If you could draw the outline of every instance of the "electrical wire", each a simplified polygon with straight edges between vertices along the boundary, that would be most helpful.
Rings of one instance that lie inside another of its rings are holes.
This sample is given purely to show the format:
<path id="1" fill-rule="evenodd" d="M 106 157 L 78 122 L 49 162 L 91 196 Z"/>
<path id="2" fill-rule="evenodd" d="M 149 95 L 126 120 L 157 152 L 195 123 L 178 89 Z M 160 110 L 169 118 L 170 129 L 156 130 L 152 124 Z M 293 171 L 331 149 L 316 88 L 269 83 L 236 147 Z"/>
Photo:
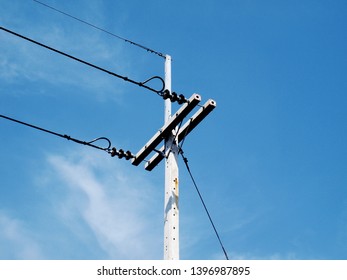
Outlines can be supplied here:
<path id="1" fill-rule="evenodd" d="M 154 92 L 160 96 L 163 96 L 163 93 L 165 88 L 165 84 L 164 80 L 160 77 L 158 76 L 154 76 L 150 78 L 143 82 L 138 82 L 133 80 L 129 78 L 110 71 L 78 58 L 61 51 L 34 40 L 30 38 L 24 36 L 6 28 L 0 26 L 0 30 L 2 30 L 6 32 L 28 41 L 35 44 L 64 56 L 74 60 L 91 67 L 123 80 L 127 82 L 129 82 Z M 162 84 L 162 88 L 158 90 L 148 86 L 145 84 L 155 79 L 156 79 L 160 80 Z"/>
<path id="2" fill-rule="evenodd" d="M 71 18 L 89 26 L 94 28 L 107 34 L 112 36 L 138 47 L 143 49 L 147 51 L 148 52 L 155 54 L 161 57 L 166 58 L 166 56 L 160 52 L 154 50 L 144 46 L 140 44 L 120 36 L 106 30 L 88 22 L 84 20 L 78 18 L 72 15 L 62 11 L 49 5 L 39 1 L 35 0 L 32 0 L 35 2 L 42 5 L 55 11 Z"/>
<path id="3" fill-rule="evenodd" d="M 196 182 L 193 176 L 188 163 L 188 160 L 184 155 L 182 148 L 180 146 L 180 153 L 184 162 L 188 172 L 190 176 L 196 190 L 207 215 L 215 233 L 223 252 L 226 259 L 227 260 L 229 260 L 229 258 L 216 228 L 210 214 L 202 196 L 200 192 Z"/>
<path id="4" fill-rule="evenodd" d="M 84 141 L 77 139 L 65 134 L 62 134 L 40 127 L 9 117 L 4 115 L 0 115 L 0 117 L 13 122 L 18 123 L 25 126 L 47 133 L 72 141 L 76 143 L 92 147 L 106 152 L 111 153 L 111 142 L 108 138 L 104 137 L 99 137 L 93 140 L 89 141 Z M 92 144 L 100 140 L 104 140 L 108 143 L 107 147 L 103 147 Z"/>

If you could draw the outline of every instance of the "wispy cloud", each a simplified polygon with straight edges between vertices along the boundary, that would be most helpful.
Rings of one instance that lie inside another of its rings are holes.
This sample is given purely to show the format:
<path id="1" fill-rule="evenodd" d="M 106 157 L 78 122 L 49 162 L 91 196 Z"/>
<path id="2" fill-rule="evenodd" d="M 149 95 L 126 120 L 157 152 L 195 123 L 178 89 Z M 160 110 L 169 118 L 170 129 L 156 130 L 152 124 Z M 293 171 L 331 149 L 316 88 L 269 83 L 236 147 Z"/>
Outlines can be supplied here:
<path id="1" fill-rule="evenodd" d="M 24 222 L 17 219 L 13 218 L 6 214 L 2 211 L 0 211 L 0 259 L 40 259 L 45 258 L 43 254 L 37 239 L 33 235 L 33 233 L 29 230 Z"/>
<path id="2" fill-rule="evenodd" d="M 161 210 L 162 203 L 149 181 L 143 176 L 124 167 L 113 158 L 114 162 L 106 160 L 94 153 L 90 154 L 68 156 L 52 155 L 48 157 L 48 162 L 54 176 L 54 181 L 59 183 L 59 187 L 66 192 L 62 201 L 53 201 L 64 222 L 76 232 L 82 223 L 94 235 L 100 247 L 110 259 L 146 259 L 161 258 L 161 212 L 154 213 L 153 209 L 158 205 Z"/>
<path id="3" fill-rule="evenodd" d="M 11 83 L 23 81 L 23 83 L 35 83 L 39 82 L 54 86 L 60 90 L 64 85 L 74 89 L 75 94 L 82 91 L 92 92 L 98 96 L 103 100 L 106 98 L 116 100 L 123 92 L 120 81 L 113 77 L 55 53 L 0 30 L 0 51 L 2 54 L 0 58 L 0 79 L 4 83 Z M 26 16 L 22 15 L 20 25 L 18 22 L 14 23 L 6 19 L 12 15 L 21 13 L 21 6 L 14 6 L 11 11 L 1 15 L 5 23 L 9 21 L 7 28 L 52 47 L 112 71 L 122 73 L 126 76 L 131 64 L 124 59 L 124 51 L 120 42 L 116 41 L 105 40 L 100 34 L 76 23 L 62 20 L 58 23 L 48 17 L 45 25 L 35 25 L 35 23 L 28 24 L 25 20 Z M 99 14 L 97 10 L 93 10 L 93 14 Z M 33 10 L 34 15 L 38 10 Z"/>

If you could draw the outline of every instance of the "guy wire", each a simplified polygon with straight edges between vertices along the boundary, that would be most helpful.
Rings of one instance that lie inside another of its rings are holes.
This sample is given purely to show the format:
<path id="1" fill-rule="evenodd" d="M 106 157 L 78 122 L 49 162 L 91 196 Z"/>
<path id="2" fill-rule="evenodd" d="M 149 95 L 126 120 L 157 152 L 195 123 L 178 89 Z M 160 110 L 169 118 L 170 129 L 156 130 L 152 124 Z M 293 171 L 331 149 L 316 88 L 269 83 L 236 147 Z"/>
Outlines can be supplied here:
<path id="1" fill-rule="evenodd" d="M 225 249 L 222 241 L 215 226 L 211 216 L 206 205 L 202 196 L 200 192 L 196 182 L 192 173 L 189 166 L 187 157 L 185 157 L 182 149 L 180 149 L 180 153 L 185 164 L 187 170 L 190 176 L 194 186 L 197 192 L 201 202 L 203 206 L 211 224 L 218 240 L 222 250 L 227 261 L 229 259 L 228 255 Z"/>

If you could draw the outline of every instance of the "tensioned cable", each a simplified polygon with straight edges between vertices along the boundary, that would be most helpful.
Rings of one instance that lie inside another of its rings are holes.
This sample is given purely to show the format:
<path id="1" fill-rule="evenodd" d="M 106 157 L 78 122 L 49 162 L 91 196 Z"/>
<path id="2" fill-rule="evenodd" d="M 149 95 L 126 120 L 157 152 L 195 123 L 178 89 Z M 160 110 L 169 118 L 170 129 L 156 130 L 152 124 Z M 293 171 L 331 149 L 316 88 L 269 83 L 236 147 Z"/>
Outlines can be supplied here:
<path id="1" fill-rule="evenodd" d="M 80 22 L 96 29 L 103 32 L 108 34 L 119 39 L 143 49 L 147 51 L 148 52 L 155 54 L 161 57 L 166 58 L 166 56 L 160 52 L 154 50 L 135 42 L 115 34 L 97 26 L 86 21 L 78 18 L 72 15 L 62 11 L 49 5 L 39 1 L 35 0 L 32 0 L 35 2 L 42 5 L 55 11 L 71 18 Z"/>
<path id="2" fill-rule="evenodd" d="M 213 228 L 217 238 L 225 256 L 226 260 L 230 260 L 229 259 L 228 255 L 224 247 L 220 237 L 216 228 L 209 212 L 202 196 L 196 183 L 191 171 L 188 163 L 188 159 L 184 156 L 183 151 L 180 147 L 180 153 L 182 157 L 188 172 L 191 178 L 199 197 L 202 204 L 208 217 L 211 224 Z"/>
<path id="3" fill-rule="evenodd" d="M 143 82 L 138 82 L 131 79 L 125 76 L 120 75 L 100 67 L 91 63 L 90 63 L 78 58 L 56 49 L 39 42 L 24 36 L 13 31 L 0 26 L 0 30 L 2 30 L 23 39 L 40 46 L 57 53 L 74 60 L 84 64 L 101 71 L 126 81 L 147 89 L 161 96 L 163 96 L 163 92 L 165 88 L 165 84 L 164 80 L 160 77 L 158 76 L 154 76 L 150 78 Z M 158 90 L 148 86 L 145 84 L 155 79 L 159 79 L 162 83 L 162 88 Z"/>
<path id="4" fill-rule="evenodd" d="M 106 152 L 111 153 L 111 142 L 108 138 L 104 137 L 99 137 L 91 141 L 84 141 L 70 137 L 69 135 L 59 133 L 46 129 L 27 123 L 7 116 L 1 115 L 0 116 L 0 117 L 8 120 L 14 122 L 33 128 L 40 131 L 54 135 L 65 139 L 70 140 L 76 143 L 92 147 Z M 103 147 L 92 144 L 100 140 L 104 140 L 108 143 L 107 147 Z"/>

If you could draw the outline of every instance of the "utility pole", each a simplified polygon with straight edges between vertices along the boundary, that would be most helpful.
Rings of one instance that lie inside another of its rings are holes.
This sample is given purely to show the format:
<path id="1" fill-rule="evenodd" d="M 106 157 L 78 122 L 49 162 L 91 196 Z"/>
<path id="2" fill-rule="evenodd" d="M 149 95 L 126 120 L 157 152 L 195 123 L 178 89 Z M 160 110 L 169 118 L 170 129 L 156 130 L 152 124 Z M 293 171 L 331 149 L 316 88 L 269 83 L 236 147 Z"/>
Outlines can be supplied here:
<path id="1" fill-rule="evenodd" d="M 171 91 L 171 56 L 165 55 L 165 91 L 163 97 L 165 101 L 164 116 L 164 124 L 138 152 L 133 158 L 132 164 L 138 166 L 141 162 L 146 161 L 145 168 L 148 172 L 152 170 L 165 158 L 165 185 L 164 208 L 164 260 L 179 260 L 179 174 L 178 170 L 179 142 L 183 141 L 186 137 L 209 113 L 215 109 L 217 103 L 210 98 L 204 105 L 200 105 L 201 96 L 195 93 L 188 100 L 183 96 Z M 180 125 L 198 104 L 200 108 L 184 125 Z M 173 115 L 171 111 L 171 103 L 177 101 L 181 106 Z M 152 152 L 156 152 L 149 160 L 145 160 Z M 157 146 L 164 140 L 164 145 L 157 150 Z"/>
<path id="2" fill-rule="evenodd" d="M 164 260 L 179 260 L 179 193 L 178 148 L 178 144 L 176 140 L 176 135 L 177 131 L 175 127 L 164 140 L 165 142 L 165 147 L 164 154 L 166 155 L 165 164 L 165 187 L 164 210 Z M 165 82 L 166 88 L 171 93 L 171 57 L 166 54 L 165 65 Z M 165 111 L 164 116 L 165 120 L 165 124 L 169 123 L 171 116 L 171 99 L 165 99 Z"/>

